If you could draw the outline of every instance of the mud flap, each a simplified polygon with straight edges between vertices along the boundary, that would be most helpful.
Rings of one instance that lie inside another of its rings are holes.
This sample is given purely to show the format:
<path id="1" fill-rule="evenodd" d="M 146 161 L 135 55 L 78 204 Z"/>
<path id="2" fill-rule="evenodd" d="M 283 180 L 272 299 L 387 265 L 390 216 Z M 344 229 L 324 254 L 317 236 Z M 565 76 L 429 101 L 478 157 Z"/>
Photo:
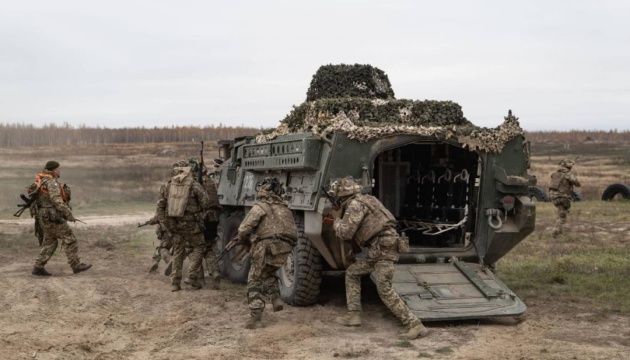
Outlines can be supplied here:
<path id="1" fill-rule="evenodd" d="M 395 264 L 395 272 L 392 284 L 394 291 L 400 295 L 415 315 L 424 321 L 468 319 L 502 316 L 516 316 L 525 312 L 527 306 L 488 269 L 474 263 L 455 262 L 451 263 L 417 264 Z"/>

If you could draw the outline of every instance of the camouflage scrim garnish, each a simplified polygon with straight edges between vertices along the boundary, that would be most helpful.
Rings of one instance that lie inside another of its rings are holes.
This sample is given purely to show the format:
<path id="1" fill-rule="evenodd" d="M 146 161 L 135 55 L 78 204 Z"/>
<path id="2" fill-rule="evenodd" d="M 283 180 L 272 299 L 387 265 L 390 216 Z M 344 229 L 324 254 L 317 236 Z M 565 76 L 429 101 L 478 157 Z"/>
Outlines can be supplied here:
<path id="1" fill-rule="evenodd" d="M 294 107 L 292 111 L 282 120 L 277 128 L 257 135 L 256 142 L 263 143 L 272 140 L 278 136 L 291 133 L 312 132 L 317 138 L 324 138 L 330 134 L 338 132 L 347 133 L 349 138 L 364 142 L 381 137 L 402 134 L 417 135 L 456 140 L 472 151 L 500 152 L 506 142 L 523 132 L 516 117 L 509 113 L 503 124 L 496 128 L 490 129 L 476 126 L 465 118 L 460 105 L 451 101 L 395 99 L 387 75 L 379 69 L 368 65 L 341 65 L 323 65 L 314 76 L 307 94 L 306 102 Z"/>
<path id="2" fill-rule="evenodd" d="M 325 99 L 352 97 L 371 99 L 394 99 L 394 93 L 387 75 L 381 70 L 370 65 L 363 65 L 359 64 L 349 65 L 344 64 L 336 65 L 330 65 L 321 66 L 314 75 L 307 93 L 306 102 Z"/>

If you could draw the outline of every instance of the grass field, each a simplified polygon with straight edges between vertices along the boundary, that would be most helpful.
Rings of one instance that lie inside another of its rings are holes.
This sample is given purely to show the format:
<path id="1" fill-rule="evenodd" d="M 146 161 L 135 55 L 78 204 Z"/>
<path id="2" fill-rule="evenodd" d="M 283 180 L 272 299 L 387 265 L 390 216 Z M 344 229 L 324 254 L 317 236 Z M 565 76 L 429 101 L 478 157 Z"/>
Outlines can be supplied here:
<path id="1" fill-rule="evenodd" d="M 564 157 L 581 156 L 575 168 L 583 185 L 581 189 L 584 201 L 574 203 L 569 218 L 570 233 L 552 241 L 550 234 L 555 218 L 555 208 L 549 203 L 538 203 L 536 231 L 500 261 L 498 270 L 501 278 L 523 299 L 557 301 L 564 304 L 587 304 L 595 310 L 630 313 L 630 205 L 628 201 L 605 202 L 598 200 L 606 186 L 614 182 L 630 183 L 630 149 L 625 145 L 608 145 L 586 144 L 566 149 L 544 144 L 532 144 L 533 151 L 531 173 L 538 176 L 538 186 L 547 189 L 549 175 L 557 166 L 557 162 Z M 159 186 L 168 177 L 172 162 L 199 154 L 197 144 L 176 144 L 119 145 L 103 147 L 87 146 L 47 149 L 14 149 L 2 153 L 0 160 L 0 219 L 13 219 L 19 194 L 48 159 L 56 159 L 62 163 L 62 179 L 72 186 L 75 212 L 78 217 L 89 215 L 124 214 L 140 211 L 154 211 Z M 132 227 L 78 228 L 77 237 L 88 239 L 97 246 L 113 246 L 131 251 L 141 242 L 152 241 L 153 233 L 149 230 Z M 6 256 L 20 247 L 12 245 L 17 241 L 29 243 L 36 247 L 32 232 L 24 232 L 4 241 L 2 251 Z M 206 161 L 218 155 L 212 143 L 206 146 Z"/>

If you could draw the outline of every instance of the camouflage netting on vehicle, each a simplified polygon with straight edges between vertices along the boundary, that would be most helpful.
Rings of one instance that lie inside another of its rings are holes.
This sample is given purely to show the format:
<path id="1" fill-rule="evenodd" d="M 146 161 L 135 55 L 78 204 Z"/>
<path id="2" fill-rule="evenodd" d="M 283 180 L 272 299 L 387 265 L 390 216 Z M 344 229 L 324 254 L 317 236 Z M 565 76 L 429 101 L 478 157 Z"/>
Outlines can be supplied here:
<path id="1" fill-rule="evenodd" d="M 370 65 L 350 65 L 342 64 L 340 65 L 329 65 L 321 66 L 314 75 L 307 93 L 307 102 L 323 99 L 330 99 L 346 97 L 353 97 L 371 99 L 394 99 L 394 93 L 387 75 L 381 70 Z"/>
<path id="2" fill-rule="evenodd" d="M 258 135 L 256 141 L 260 143 L 269 141 L 280 135 L 303 132 L 312 132 L 315 136 L 326 139 L 333 132 L 346 132 L 349 138 L 363 142 L 380 137 L 398 134 L 410 134 L 454 139 L 472 151 L 477 150 L 495 152 L 499 152 L 507 141 L 523 133 L 516 118 L 509 113 L 502 125 L 494 129 L 481 128 L 474 125 L 465 118 L 460 105 L 451 101 L 417 100 L 396 99 L 387 75 L 381 70 L 370 65 L 341 65 L 322 65 L 313 77 L 305 102 L 296 107 L 284 118 L 276 129 Z"/>
<path id="3" fill-rule="evenodd" d="M 269 132 L 259 134 L 256 138 L 256 142 L 263 143 L 285 134 L 311 131 L 316 137 L 325 139 L 332 133 L 339 132 L 347 133 L 349 138 L 363 142 L 390 135 L 403 134 L 427 136 L 443 139 L 453 139 L 472 151 L 500 152 L 507 141 L 524 133 L 517 119 L 510 111 L 503 124 L 495 128 L 477 127 L 464 118 L 459 105 L 453 102 L 398 100 L 391 100 L 341 99 L 337 100 L 330 99 L 303 104 L 297 107 L 285 118 L 277 128 Z M 378 111 L 360 111 L 361 107 L 339 108 L 334 109 L 328 106 L 332 103 L 341 105 L 345 100 L 365 105 L 365 100 L 374 103 L 372 109 L 381 107 L 389 103 L 408 106 L 390 107 L 398 110 L 396 114 L 382 117 L 375 115 Z"/>

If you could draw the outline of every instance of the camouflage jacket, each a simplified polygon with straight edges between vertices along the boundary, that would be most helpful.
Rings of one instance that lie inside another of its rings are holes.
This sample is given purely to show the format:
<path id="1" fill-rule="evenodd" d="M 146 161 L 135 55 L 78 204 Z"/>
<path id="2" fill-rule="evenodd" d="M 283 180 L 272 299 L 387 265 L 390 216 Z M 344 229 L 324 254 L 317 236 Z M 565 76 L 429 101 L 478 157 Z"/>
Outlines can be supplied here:
<path id="1" fill-rule="evenodd" d="M 272 238 L 277 238 L 291 243 L 295 243 L 297 236 L 297 230 L 293 216 L 291 211 L 281 198 L 275 195 L 269 195 L 260 198 L 254 205 L 240 225 L 238 231 L 238 236 L 241 241 L 245 241 L 250 234 L 256 235 L 256 241 Z"/>
<path id="2" fill-rule="evenodd" d="M 161 186 L 159 197 L 157 204 L 157 218 L 160 224 L 164 225 L 170 232 L 179 228 L 190 227 L 195 223 L 198 225 L 202 221 L 203 215 L 209 207 L 209 198 L 203 187 L 198 182 L 193 181 L 190 189 L 189 196 L 184 213 L 183 217 L 169 217 L 167 213 L 170 183 L 170 179 L 167 183 Z"/>
<path id="3" fill-rule="evenodd" d="M 561 167 L 557 170 L 551 176 L 551 181 L 549 191 L 550 197 L 554 197 L 565 196 L 572 197 L 573 186 L 580 187 L 581 185 L 577 178 L 578 177 L 565 167 Z"/>
<path id="4" fill-rule="evenodd" d="M 64 222 L 73 214 L 68 204 L 68 196 L 63 189 L 63 186 L 59 183 L 58 179 L 48 172 L 46 172 L 41 175 L 41 186 L 37 200 L 37 206 L 39 210 L 41 218 L 45 221 L 55 222 L 59 223 Z"/>
<path id="5" fill-rule="evenodd" d="M 362 246 L 369 247 L 367 256 L 368 260 L 385 260 L 398 261 L 399 256 L 398 249 L 399 236 L 395 229 L 396 225 L 396 221 L 394 217 L 382 204 L 378 199 L 370 195 L 357 194 L 348 199 L 343 205 L 345 210 L 342 219 L 335 219 L 333 226 L 337 238 L 343 241 L 353 241 Z"/>

